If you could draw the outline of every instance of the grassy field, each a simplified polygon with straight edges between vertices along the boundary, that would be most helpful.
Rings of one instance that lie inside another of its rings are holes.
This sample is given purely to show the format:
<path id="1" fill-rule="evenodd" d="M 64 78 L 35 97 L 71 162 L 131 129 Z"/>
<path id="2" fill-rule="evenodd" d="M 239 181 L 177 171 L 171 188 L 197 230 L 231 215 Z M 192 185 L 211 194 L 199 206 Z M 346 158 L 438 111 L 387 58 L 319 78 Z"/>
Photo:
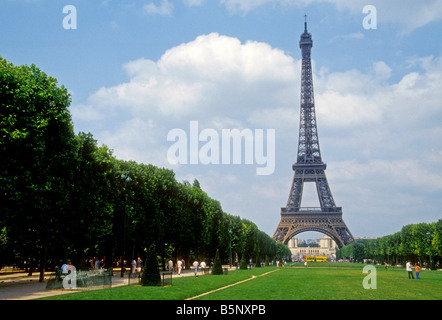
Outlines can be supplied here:
<path id="1" fill-rule="evenodd" d="M 310 264 L 308 268 L 297 266 L 282 268 L 269 267 L 244 270 L 229 271 L 228 275 L 207 275 L 196 278 L 192 276 L 173 279 L 173 287 L 159 287 L 125 286 L 108 289 L 88 291 L 50 297 L 49 300 L 182 300 L 190 298 L 205 300 L 442 300 L 442 271 L 421 271 L 421 280 L 409 280 L 407 273 L 403 268 L 376 269 L 376 289 L 363 289 L 363 279 L 369 275 L 362 272 L 363 265 L 353 264 L 344 265 L 338 264 Z M 210 291 L 234 284 L 235 285 L 214 292 Z M 199 297 L 197 296 L 208 292 L 212 292 Z"/>

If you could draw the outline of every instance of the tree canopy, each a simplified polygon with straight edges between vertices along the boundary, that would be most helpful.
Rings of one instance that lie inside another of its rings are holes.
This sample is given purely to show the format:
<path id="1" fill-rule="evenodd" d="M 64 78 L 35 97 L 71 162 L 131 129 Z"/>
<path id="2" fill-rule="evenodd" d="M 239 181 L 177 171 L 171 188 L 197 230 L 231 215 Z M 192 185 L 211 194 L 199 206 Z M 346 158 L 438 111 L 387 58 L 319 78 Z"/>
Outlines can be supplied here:
<path id="1" fill-rule="evenodd" d="M 338 255 L 341 258 L 350 258 L 355 261 L 361 262 L 365 259 L 369 259 L 379 262 L 377 263 L 400 264 L 405 265 L 406 261 L 411 261 L 415 263 L 429 264 L 431 259 L 431 264 L 433 268 L 435 264 L 442 260 L 442 218 L 436 222 L 430 223 L 422 223 L 403 226 L 400 232 L 375 239 L 361 240 L 344 247 L 339 250 Z"/>
<path id="2" fill-rule="evenodd" d="M 71 260 L 78 268 L 87 267 L 87 258 L 101 257 L 108 267 L 122 257 L 128 260 L 140 256 L 146 258 L 148 248 L 155 246 L 156 253 L 163 259 L 182 258 L 189 262 L 193 257 L 212 261 L 218 249 L 221 260 L 228 261 L 232 253 L 234 259 L 242 257 L 255 260 L 257 256 L 273 259 L 278 256 L 290 256 L 288 248 L 283 248 L 250 221 L 224 212 L 220 203 L 206 194 L 196 179 L 191 185 L 188 181 L 178 182 L 173 171 L 152 165 L 120 160 L 115 157 L 107 146 L 99 146 L 91 133 L 75 133 L 68 108 L 71 100 L 66 88 L 57 85 L 57 80 L 40 71 L 36 66 L 15 66 L 0 58 L 0 178 L 0 255 L 2 264 L 15 263 L 26 260 L 32 266 L 40 265 L 40 270 L 44 271 L 47 262 L 52 265 Z"/>

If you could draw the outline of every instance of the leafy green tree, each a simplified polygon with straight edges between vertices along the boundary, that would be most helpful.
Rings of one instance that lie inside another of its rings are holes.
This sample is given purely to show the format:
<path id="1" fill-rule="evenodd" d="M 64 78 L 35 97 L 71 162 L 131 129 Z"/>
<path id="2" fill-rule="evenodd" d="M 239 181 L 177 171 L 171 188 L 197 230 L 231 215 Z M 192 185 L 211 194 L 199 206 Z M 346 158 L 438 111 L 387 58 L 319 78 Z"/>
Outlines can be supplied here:
<path id="1" fill-rule="evenodd" d="M 429 244 L 429 238 L 426 233 L 430 233 L 430 225 L 426 223 L 420 223 L 418 224 L 412 225 L 413 252 L 418 258 L 418 260 L 423 261 L 424 261 L 426 256 L 428 256 Z"/>
<path id="2" fill-rule="evenodd" d="M 442 260 L 442 219 L 439 219 L 432 227 L 431 254 L 440 261 Z"/>
<path id="3" fill-rule="evenodd" d="M 364 247 L 363 243 L 357 241 L 353 243 L 352 242 L 353 250 L 353 257 L 355 261 L 362 263 L 364 259 Z"/>
<path id="4" fill-rule="evenodd" d="M 81 133 L 75 136 L 69 111 L 70 97 L 64 86 L 58 87 L 56 79 L 49 77 L 33 65 L 16 67 L 0 57 L 0 160 L 0 210 L 2 214 L 0 222 L 0 256 L 3 264 L 16 258 L 26 260 L 31 266 L 40 261 L 42 275 L 48 258 L 54 263 L 71 259 L 79 268 L 86 257 L 105 256 L 107 268 L 114 259 L 123 255 L 129 261 L 144 253 L 152 244 L 156 245 L 156 254 L 162 258 L 164 267 L 165 258 L 172 256 L 183 257 L 188 263 L 190 256 L 214 257 L 217 248 L 220 257 L 241 255 L 247 269 L 247 259 L 259 255 L 273 258 L 278 254 L 286 258 L 290 257 L 290 251 L 286 246 L 278 244 L 250 221 L 224 212 L 219 202 L 206 194 L 197 179 L 191 184 L 186 181 L 182 183 L 176 182 L 174 171 L 132 161 L 117 160 L 106 146 L 98 146 L 91 133 Z M 435 248 L 440 248 L 436 232 L 433 240 Z"/>
<path id="5" fill-rule="evenodd" d="M 243 252 L 242 237 L 242 227 L 241 218 L 238 216 L 236 216 L 225 214 L 227 229 L 225 232 L 228 232 L 228 238 L 224 241 L 229 241 L 229 256 L 230 254 L 230 244 L 231 242 L 232 256 L 232 260 L 236 256 L 241 257 Z"/>
<path id="6" fill-rule="evenodd" d="M 276 257 L 278 257 L 280 259 L 289 260 L 291 257 L 291 252 L 289 248 L 285 245 L 283 243 L 279 243 L 279 241 L 276 245 Z"/>
<path id="7" fill-rule="evenodd" d="M 399 232 L 372 240 L 361 240 L 343 247 L 337 251 L 337 258 L 354 258 L 356 262 L 366 258 L 374 259 L 378 263 L 388 262 L 390 264 L 400 264 L 405 265 L 405 262 L 411 260 L 414 262 L 419 262 L 424 263 L 428 262 L 431 251 L 431 259 L 432 265 L 441 261 L 440 249 L 440 237 L 442 226 L 442 218 L 434 223 L 422 223 L 404 226 Z"/>
<path id="8" fill-rule="evenodd" d="M 81 132 L 77 135 L 78 151 L 76 165 L 73 175 L 74 177 L 69 201 L 70 205 L 70 209 L 73 217 L 70 221 L 69 227 L 66 226 L 64 230 L 64 237 L 69 243 L 71 247 L 70 256 L 77 266 L 77 269 L 82 267 L 87 257 L 98 256 L 105 256 L 110 258 L 112 253 L 102 251 L 107 247 L 107 242 L 111 240 L 112 230 L 112 222 L 113 208 L 111 199 L 113 191 L 110 182 L 115 159 L 113 157 L 110 150 L 105 147 L 98 147 L 97 142 L 90 133 L 86 134 Z"/>
<path id="9" fill-rule="evenodd" d="M 413 261 L 417 259 L 416 258 L 414 248 L 414 244 L 412 232 L 412 225 L 407 225 L 402 227 L 401 232 L 401 254 L 403 261 L 404 265 L 406 261 L 411 260 Z"/>
<path id="10" fill-rule="evenodd" d="M 63 242 L 63 231 L 73 217 L 69 209 L 69 195 L 73 180 L 72 175 L 75 165 L 76 141 L 70 114 L 68 108 L 71 100 L 65 86 L 58 87 L 57 80 L 46 75 L 35 66 L 15 66 L 0 57 L 0 157 L 1 161 L 0 174 L 0 208 L 8 236 L 23 258 L 33 263 L 39 260 L 41 267 L 40 281 L 43 281 L 43 274 L 48 254 Z"/>
<path id="11" fill-rule="evenodd" d="M 260 254 L 258 254 L 256 259 L 256 263 L 255 266 L 257 267 L 261 267 L 261 261 Z"/>

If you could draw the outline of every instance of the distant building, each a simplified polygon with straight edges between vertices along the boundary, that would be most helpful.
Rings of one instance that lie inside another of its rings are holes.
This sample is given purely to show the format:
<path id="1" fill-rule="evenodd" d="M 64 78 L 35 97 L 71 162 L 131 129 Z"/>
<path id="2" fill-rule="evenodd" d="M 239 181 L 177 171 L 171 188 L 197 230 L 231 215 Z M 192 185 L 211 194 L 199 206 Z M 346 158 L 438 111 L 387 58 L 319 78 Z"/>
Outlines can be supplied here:
<path id="1" fill-rule="evenodd" d="M 355 237 L 355 240 L 375 240 L 379 238 L 376 237 Z"/>
<path id="2" fill-rule="evenodd" d="M 336 249 L 337 245 L 334 240 L 332 240 L 329 236 L 325 235 L 320 239 L 315 241 L 314 240 L 309 242 L 319 243 L 319 247 L 299 247 L 298 244 L 300 244 L 302 240 L 301 241 L 296 238 L 292 238 L 288 243 L 288 247 L 292 254 L 292 259 L 296 260 L 300 260 L 305 258 L 305 256 L 327 256 L 330 260 L 335 259 L 336 255 Z"/>

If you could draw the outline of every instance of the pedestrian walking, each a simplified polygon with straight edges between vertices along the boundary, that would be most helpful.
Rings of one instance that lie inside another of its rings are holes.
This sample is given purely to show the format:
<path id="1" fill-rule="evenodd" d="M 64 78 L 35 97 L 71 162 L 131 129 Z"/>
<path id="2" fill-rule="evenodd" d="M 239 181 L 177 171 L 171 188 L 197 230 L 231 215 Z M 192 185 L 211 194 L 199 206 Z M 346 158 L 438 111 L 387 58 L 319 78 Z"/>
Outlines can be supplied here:
<path id="1" fill-rule="evenodd" d="M 130 277 L 134 277 L 135 276 L 136 266 L 136 261 L 134 258 L 131 263 L 132 276 Z"/>
<path id="2" fill-rule="evenodd" d="M 139 256 L 136 263 L 137 273 L 138 271 L 138 277 L 142 276 L 141 275 L 142 268 L 143 266 L 143 262 Z"/>
<path id="3" fill-rule="evenodd" d="M 168 262 L 168 266 L 169 272 L 173 272 L 173 261 L 170 259 Z"/>
<path id="4" fill-rule="evenodd" d="M 177 269 L 178 275 L 181 275 L 181 271 L 183 263 L 182 260 L 177 260 Z"/>
<path id="5" fill-rule="evenodd" d="M 194 261 L 193 265 L 194 267 L 194 273 L 196 277 L 198 277 L 197 274 L 198 267 L 199 265 L 198 261 Z"/>

